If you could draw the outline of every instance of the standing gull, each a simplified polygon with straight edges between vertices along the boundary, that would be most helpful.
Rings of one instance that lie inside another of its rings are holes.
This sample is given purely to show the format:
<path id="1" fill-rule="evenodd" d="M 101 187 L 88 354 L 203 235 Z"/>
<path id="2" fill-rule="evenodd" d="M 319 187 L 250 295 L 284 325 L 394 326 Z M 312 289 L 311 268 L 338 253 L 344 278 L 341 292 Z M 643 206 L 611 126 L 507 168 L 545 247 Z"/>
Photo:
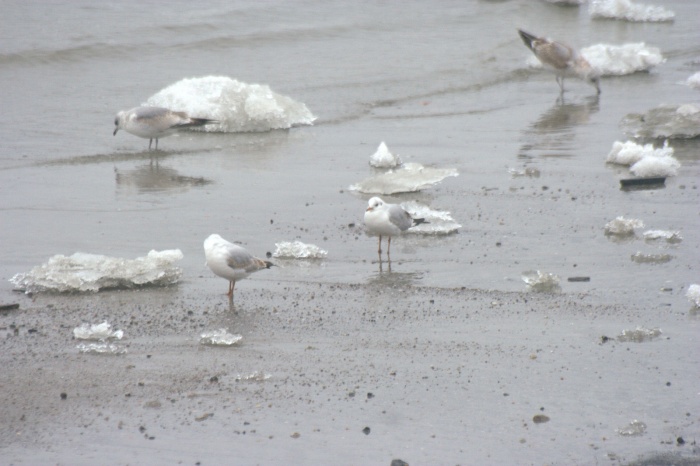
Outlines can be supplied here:
<path id="1" fill-rule="evenodd" d="M 115 118 L 115 127 L 113 135 L 117 134 L 118 130 L 122 129 L 136 136 L 149 139 L 149 151 L 154 138 L 156 142 L 155 149 L 158 150 L 158 139 L 175 133 L 182 129 L 197 127 L 218 122 L 215 120 L 204 118 L 196 118 L 190 117 L 184 112 L 178 112 L 159 107 L 137 107 L 129 110 L 118 112 Z"/>
<path id="2" fill-rule="evenodd" d="M 519 29 L 518 32 L 524 43 L 534 54 L 543 65 L 556 73 L 556 80 L 560 87 L 561 92 L 564 93 L 564 78 L 567 76 L 575 76 L 587 82 L 596 88 L 597 94 L 601 93 L 599 82 L 599 72 L 595 70 L 585 58 L 578 52 L 568 45 L 545 38 L 537 37 L 524 31 Z"/>
<path id="3" fill-rule="evenodd" d="M 242 247 L 227 241 L 217 234 L 212 234 L 203 242 L 206 259 L 206 265 L 217 275 L 230 281 L 227 294 L 231 300 L 233 299 L 234 287 L 236 282 L 245 278 L 257 271 L 269 268 L 275 264 L 252 256 L 246 249 Z"/>
<path id="4" fill-rule="evenodd" d="M 387 249 L 387 257 L 390 257 L 390 251 L 391 237 L 398 235 L 412 227 L 423 223 L 427 223 L 424 218 L 415 219 L 405 210 L 400 205 L 394 204 L 388 204 L 378 197 L 372 197 L 368 202 L 368 206 L 364 215 L 364 222 L 369 233 L 379 236 L 378 251 L 381 260 L 381 244 L 382 236 L 388 236 Z"/>

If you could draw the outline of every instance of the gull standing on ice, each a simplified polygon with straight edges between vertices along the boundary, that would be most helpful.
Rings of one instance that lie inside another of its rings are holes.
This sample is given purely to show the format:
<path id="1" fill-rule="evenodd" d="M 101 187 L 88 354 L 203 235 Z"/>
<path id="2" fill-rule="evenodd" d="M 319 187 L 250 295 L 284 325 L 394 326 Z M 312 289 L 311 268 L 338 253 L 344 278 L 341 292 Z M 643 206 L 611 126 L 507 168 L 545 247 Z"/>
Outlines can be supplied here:
<path id="1" fill-rule="evenodd" d="M 130 133 L 139 137 L 149 139 L 149 151 L 154 138 L 156 142 L 155 149 L 158 150 L 158 139 L 164 137 L 171 135 L 182 129 L 197 127 L 213 123 L 217 123 L 219 121 L 205 118 L 196 118 L 190 117 L 184 112 L 179 112 L 159 107 L 137 107 L 132 109 L 118 112 L 115 118 L 115 128 L 113 133 L 116 137 L 118 130 L 122 129 Z"/>
<path id="2" fill-rule="evenodd" d="M 556 80 L 560 87 L 562 94 L 564 91 L 564 78 L 567 76 L 575 76 L 587 82 L 596 88 L 597 94 L 601 93 L 599 82 L 600 75 L 581 54 L 568 45 L 545 38 L 538 37 L 519 29 L 518 32 L 524 43 L 534 54 L 543 65 L 556 73 Z"/>
<path id="3" fill-rule="evenodd" d="M 252 256 L 245 248 L 227 241 L 217 234 L 212 234 L 203 242 L 206 259 L 206 265 L 217 275 L 230 281 L 227 294 L 232 301 L 233 297 L 235 282 L 241 280 L 260 270 L 267 269 L 275 264 Z"/>
<path id="4" fill-rule="evenodd" d="M 424 223 L 429 223 L 422 218 L 415 219 L 405 210 L 400 205 L 394 204 L 388 204 L 378 197 L 372 197 L 368 202 L 368 206 L 364 215 L 364 223 L 369 233 L 379 236 L 378 251 L 381 260 L 381 244 L 382 236 L 388 236 L 387 249 L 387 258 L 390 254 L 390 245 L 392 236 L 396 236 L 414 226 Z"/>

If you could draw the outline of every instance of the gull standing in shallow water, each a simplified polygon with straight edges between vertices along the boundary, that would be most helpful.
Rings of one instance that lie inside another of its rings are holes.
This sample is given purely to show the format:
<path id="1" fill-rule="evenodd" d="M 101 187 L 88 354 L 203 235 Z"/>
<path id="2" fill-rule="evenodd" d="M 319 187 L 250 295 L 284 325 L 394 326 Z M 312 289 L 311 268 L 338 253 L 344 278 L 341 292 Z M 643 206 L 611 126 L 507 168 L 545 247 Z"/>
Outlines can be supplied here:
<path id="1" fill-rule="evenodd" d="M 550 40 L 546 38 L 538 37 L 519 29 L 519 34 L 524 43 L 534 54 L 543 65 L 556 73 L 556 80 L 560 87 L 561 93 L 564 93 L 564 78 L 567 76 L 575 76 L 587 82 L 596 88 L 597 94 L 601 93 L 599 82 L 600 75 L 581 54 L 568 45 Z"/>
<path id="2" fill-rule="evenodd" d="M 400 205 L 394 204 L 388 204 L 378 197 L 372 197 L 368 202 L 368 206 L 364 215 L 364 223 L 369 233 L 379 236 L 378 251 L 381 261 L 381 244 L 382 236 L 388 236 L 387 249 L 387 259 L 390 255 L 391 236 L 396 236 L 414 226 L 424 223 L 429 223 L 422 218 L 415 219 L 405 210 Z"/>
<path id="3" fill-rule="evenodd" d="M 217 123 L 219 121 L 205 118 L 194 118 L 190 117 L 184 112 L 178 112 L 159 107 L 137 107 L 129 110 L 118 112 L 115 118 L 115 127 L 113 135 L 117 134 L 118 130 L 122 129 L 130 133 L 139 137 L 149 139 L 149 151 L 154 138 L 156 142 L 155 149 L 158 150 L 158 139 L 164 137 L 171 135 L 182 129 L 197 127 L 213 123 Z"/>
<path id="4" fill-rule="evenodd" d="M 203 242 L 206 259 L 206 265 L 217 275 L 230 281 L 227 294 L 232 301 L 233 297 L 235 282 L 241 280 L 260 270 L 267 269 L 274 265 L 273 263 L 254 257 L 244 248 L 225 240 L 219 234 L 212 234 Z"/>

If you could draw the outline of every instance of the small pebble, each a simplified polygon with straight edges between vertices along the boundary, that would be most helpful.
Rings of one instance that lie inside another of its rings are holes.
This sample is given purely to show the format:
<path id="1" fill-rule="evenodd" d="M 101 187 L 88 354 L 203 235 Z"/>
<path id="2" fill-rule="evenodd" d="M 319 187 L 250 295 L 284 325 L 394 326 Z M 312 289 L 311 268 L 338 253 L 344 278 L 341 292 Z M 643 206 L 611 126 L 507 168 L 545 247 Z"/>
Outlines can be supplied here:
<path id="1" fill-rule="evenodd" d="M 533 417 L 533 422 L 537 424 L 544 423 L 548 422 L 550 419 L 548 416 L 539 414 L 534 416 Z"/>
<path id="2" fill-rule="evenodd" d="M 66 400 L 67 398 L 67 394 L 64 392 L 63 391 L 60 395 L 60 397 L 62 400 Z"/>
<path id="3" fill-rule="evenodd" d="M 371 430 L 370 429 L 369 427 L 365 427 L 362 431 L 365 435 L 369 435 Z"/>

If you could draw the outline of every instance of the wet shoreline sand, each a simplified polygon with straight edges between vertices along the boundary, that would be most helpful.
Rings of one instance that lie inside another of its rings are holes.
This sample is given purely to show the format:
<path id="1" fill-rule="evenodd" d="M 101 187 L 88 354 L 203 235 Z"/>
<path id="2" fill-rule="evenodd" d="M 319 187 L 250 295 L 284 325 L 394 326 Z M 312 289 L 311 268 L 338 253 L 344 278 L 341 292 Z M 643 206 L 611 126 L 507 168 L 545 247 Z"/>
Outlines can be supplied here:
<path id="1" fill-rule="evenodd" d="M 627 465 L 645 452 L 698 453 L 693 441 L 698 421 L 694 408 L 694 363 L 683 355 L 695 336 L 685 325 L 689 308 L 669 307 L 661 337 L 641 343 L 616 341 L 615 336 L 632 321 L 645 323 L 647 310 L 603 302 L 587 292 L 553 294 L 403 286 L 385 272 L 384 282 L 352 285 L 248 280 L 238 291 L 236 309 L 230 309 L 224 294 L 204 297 L 171 288 L 78 295 L 39 295 L 31 302 L 23 298 L 21 309 L 3 313 L 2 359 L 6 408 L 3 438 L 14 441 L 3 449 L 7 464 L 91 464 L 106 456 L 110 463 L 213 464 L 235 460 L 241 464 L 326 463 L 332 450 L 335 464 L 388 464 L 396 457 L 413 464 L 505 464 L 516 458 L 519 464 L 583 464 L 595 460 Z M 125 332 L 126 355 L 79 354 L 71 330 L 81 322 L 99 323 L 105 320 Z M 225 348 L 200 345 L 200 333 L 224 327 L 244 337 L 237 345 Z M 648 426 L 643 437 L 625 437 L 615 432 L 637 418 Z M 685 446 L 676 445 L 679 436 L 689 441 Z M 543 414 L 550 422 L 532 421 Z"/>

